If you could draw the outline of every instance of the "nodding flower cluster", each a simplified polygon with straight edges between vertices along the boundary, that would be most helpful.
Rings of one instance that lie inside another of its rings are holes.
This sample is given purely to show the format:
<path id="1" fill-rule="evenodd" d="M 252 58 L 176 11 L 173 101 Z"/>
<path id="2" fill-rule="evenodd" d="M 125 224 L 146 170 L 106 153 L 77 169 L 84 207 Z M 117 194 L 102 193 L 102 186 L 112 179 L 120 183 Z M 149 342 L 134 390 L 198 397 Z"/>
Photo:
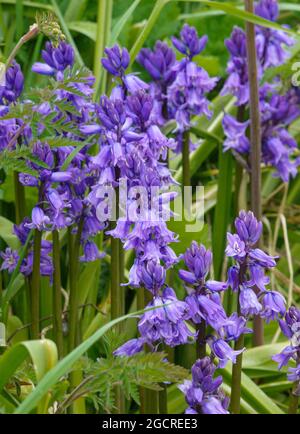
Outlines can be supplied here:
<path id="1" fill-rule="evenodd" d="M 46 232 L 68 228 L 79 235 L 83 252 L 80 261 L 93 261 L 103 256 L 93 238 L 101 231 L 121 241 L 125 250 L 133 250 L 135 254 L 127 285 L 136 288 L 142 287 L 152 298 L 138 322 L 139 337 L 127 342 L 115 351 L 116 356 L 128 356 L 142 351 L 146 344 L 154 352 L 162 343 L 172 347 L 196 341 L 210 348 L 210 356 L 197 360 L 192 369 L 192 379 L 181 386 L 189 406 L 187 413 L 228 413 L 228 400 L 220 388 L 223 378 L 213 376 L 217 367 L 223 368 L 230 360 L 233 364 L 244 349 L 235 352 L 230 345 L 242 335 L 253 332 L 246 326 L 250 316 L 259 315 L 267 321 L 279 319 L 282 330 L 293 342 L 277 358 L 281 366 L 294 357 L 299 365 L 299 344 L 294 338 L 299 311 L 292 307 L 285 315 L 285 301 L 281 294 L 265 287 L 270 282 L 264 271 L 276 266 L 275 259 L 256 247 L 262 232 L 262 225 L 251 212 L 241 211 L 235 222 L 236 234 L 229 233 L 226 254 L 232 261 L 226 283 L 208 279 L 212 261 L 211 251 L 193 241 L 184 254 L 178 258 L 171 246 L 179 237 L 167 227 L 164 216 L 176 194 L 169 190 L 175 182 L 166 163 L 169 150 L 179 151 L 183 134 L 191 128 L 194 116 L 211 116 L 207 95 L 215 86 L 218 79 L 212 78 L 193 60 L 205 47 L 208 37 L 199 38 L 194 28 L 184 24 L 179 39 L 172 38 L 173 45 L 184 57 L 177 62 L 174 51 L 161 41 L 157 42 L 153 51 L 142 48 L 137 60 L 149 73 L 153 81 L 148 85 L 135 74 L 126 72 L 130 62 L 128 50 L 117 45 L 106 49 L 102 65 L 111 75 L 115 84 L 110 96 L 103 95 L 97 103 L 92 102 L 94 78 L 88 74 L 73 83 L 72 78 L 76 73 L 73 48 L 64 41 L 55 46 L 48 41 L 42 53 L 44 63 L 36 62 L 32 68 L 34 72 L 53 77 L 60 85 L 67 79 L 67 85 L 55 87 L 55 105 L 43 101 L 39 104 L 26 100 L 23 104 L 30 104 L 33 111 L 72 127 L 57 133 L 70 140 L 83 143 L 77 150 L 73 145 L 53 148 L 43 138 L 44 126 L 40 124 L 34 132 L 30 124 L 23 125 L 19 119 L 5 119 L 0 121 L 0 150 L 9 147 L 12 139 L 21 127 L 20 137 L 24 145 L 32 144 L 32 158 L 26 164 L 37 174 L 19 173 L 19 183 L 37 190 L 39 198 L 30 215 L 13 228 L 22 246 L 26 243 L 31 229 Z M 286 181 L 298 166 L 288 158 L 296 145 L 285 128 L 299 113 L 297 92 L 292 89 L 285 95 L 270 94 L 271 85 L 261 87 L 261 101 L 264 161 L 275 166 L 280 176 Z M 245 33 L 237 27 L 226 44 L 231 54 L 228 70 L 230 75 L 223 90 L 224 94 L 233 93 L 243 106 L 249 101 Z M 292 41 L 281 32 L 257 28 L 260 75 L 268 66 L 282 63 L 286 52 L 281 45 L 291 45 Z M 19 66 L 14 62 L 6 72 L 6 84 L 0 88 L 0 115 L 5 115 L 22 92 L 24 79 Z M 243 153 L 250 152 L 246 132 L 249 122 L 239 122 L 226 114 L 223 121 L 226 138 L 224 147 Z M 125 215 L 118 216 L 115 227 L 109 227 L 109 202 L 104 187 L 120 188 L 122 183 L 129 189 L 135 187 L 126 199 Z M 174 290 L 166 284 L 166 271 L 175 266 L 182 259 L 186 267 L 178 272 L 188 294 L 184 300 L 179 300 Z M 44 238 L 41 243 L 40 274 L 52 278 L 52 243 Z M 221 293 L 230 288 L 239 294 L 240 312 L 227 315 L 223 306 Z M 1 254 L 2 262 L 1 269 L 12 273 L 19 260 L 19 252 L 8 248 Z M 262 16 L 275 21 L 277 14 L 276 0 L 261 0 L 256 11 Z M 19 270 L 27 277 L 33 272 L 33 247 L 31 243 Z M 169 120 L 176 120 L 176 141 L 166 137 L 159 128 Z M 145 215 L 139 216 L 139 186 L 146 192 L 149 200 Z M 299 381 L 299 366 L 290 369 L 289 379 Z M 70 111 L 62 112 L 61 102 L 67 102 Z M 153 208 L 152 189 L 157 191 Z M 206 325 L 213 330 L 206 336 Z M 199 341 L 201 325 L 204 332 Z M 99 218 L 99 208 L 105 211 Z"/>
<path id="2" fill-rule="evenodd" d="M 180 35 L 180 39 L 173 37 L 172 42 L 174 46 L 184 57 L 180 61 L 176 61 L 174 52 L 165 44 L 159 41 L 155 46 L 154 51 L 147 49 L 142 49 L 137 59 L 142 66 L 148 71 L 153 80 L 150 90 L 156 101 L 154 113 L 158 123 L 162 126 L 167 120 L 174 119 L 177 124 L 177 146 L 176 151 L 180 153 L 182 146 L 183 133 L 189 130 L 191 126 L 193 116 L 199 116 L 204 115 L 209 117 L 213 114 L 209 108 L 209 102 L 206 96 L 216 85 L 217 78 L 210 78 L 205 69 L 197 65 L 192 59 L 204 50 L 207 42 L 207 35 L 199 38 L 196 29 L 185 24 L 182 29 Z"/>
<path id="3" fill-rule="evenodd" d="M 40 124 L 33 143 L 32 152 L 34 160 L 27 162 L 28 167 L 36 172 L 35 176 L 28 173 L 19 173 L 19 182 L 25 186 L 37 189 L 38 193 L 38 201 L 32 210 L 31 218 L 26 217 L 19 225 L 15 225 L 14 230 L 21 243 L 25 244 L 30 229 L 36 229 L 40 231 L 50 231 L 69 228 L 75 233 L 78 229 L 80 221 L 82 226 L 81 241 L 83 249 L 82 261 L 93 261 L 102 256 L 93 240 L 94 236 L 98 234 L 104 227 L 96 217 L 96 211 L 86 199 L 92 185 L 96 183 L 97 175 L 93 170 L 92 161 L 88 151 L 88 146 L 83 147 L 70 161 L 69 166 L 65 164 L 66 160 L 74 151 L 74 146 L 52 148 L 43 139 L 44 126 Z M 56 90 L 56 104 L 53 108 L 48 101 L 37 105 L 28 100 L 23 103 L 31 104 L 32 109 L 45 116 L 49 116 L 66 124 L 72 123 L 74 132 L 67 131 L 63 133 L 66 139 L 82 141 L 82 137 L 78 133 L 81 124 L 85 123 L 93 109 L 91 97 L 93 91 L 92 87 L 94 80 L 92 76 L 87 76 L 82 81 L 68 84 L 70 91 L 66 88 Z M 42 55 L 45 63 L 35 63 L 32 68 L 34 72 L 54 76 L 57 81 L 63 81 L 65 73 L 70 76 L 74 60 L 74 53 L 71 46 L 62 41 L 57 48 L 48 41 Z M 12 102 L 13 98 L 19 97 L 23 84 L 23 78 L 19 66 L 14 63 L 7 71 L 7 79 L 4 92 L 2 89 L 2 102 Z M 41 274 L 52 277 L 52 245 L 50 241 L 42 240 L 41 259 Z M 1 134 L 1 148 L 5 146 L 9 140 L 21 126 L 17 118 L 14 124 L 5 120 L 1 121 L 1 130 L 5 129 L 5 137 Z M 18 253 L 9 249 L 1 254 L 4 260 L 2 267 L 12 272 L 17 265 Z M 31 244 L 28 253 L 21 265 L 20 271 L 27 276 L 32 273 L 33 253 Z M 24 127 L 21 137 L 22 142 L 25 146 L 34 138 L 30 123 Z M 65 101 L 73 107 L 67 114 L 61 112 L 60 103 Z M 9 104 L 0 110 L 5 113 L 9 112 Z M 71 90 L 75 88 L 78 93 Z"/>
<path id="4" fill-rule="evenodd" d="M 227 413 L 227 402 L 219 389 L 222 379 L 211 380 L 215 368 L 213 360 L 218 359 L 217 367 L 224 368 L 229 361 L 236 363 L 237 358 L 246 348 L 234 351 L 229 343 L 237 340 L 243 334 L 247 334 L 253 332 L 246 324 L 254 315 L 259 315 L 267 321 L 280 319 L 285 313 L 285 299 L 280 293 L 266 288 L 269 280 L 264 271 L 276 266 L 275 259 L 256 247 L 262 232 L 262 225 L 254 216 L 252 212 L 241 211 L 235 222 L 236 234 L 228 233 L 228 243 L 226 249 L 226 255 L 234 260 L 234 264 L 228 269 L 228 278 L 225 283 L 207 279 L 212 261 L 212 253 L 203 246 L 194 241 L 182 257 L 188 270 L 183 269 L 179 270 L 179 276 L 183 281 L 188 294 L 184 301 L 177 301 L 174 291 L 166 286 L 161 295 L 156 297 L 148 307 L 157 307 L 157 309 L 145 313 L 140 320 L 138 327 L 141 337 L 129 341 L 115 351 L 118 356 L 131 355 L 142 350 L 146 343 L 153 351 L 158 347 L 152 344 L 162 342 L 172 346 L 186 343 L 188 337 L 192 338 L 192 333 L 187 334 L 186 322 L 192 322 L 199 333 L 199 325 L 209 326 L 214 332 L 202 337 L 203 341 L 196 344 L 208 344 L 211 351 L 210 357 L 197 361 L 192 370 L 193 380 L 185 383 L 181 388 L 189 405 L 188 412 L 210 413 L 209 412 Z M 165 270 L 156 262 L 150 262 L 137 273 L 142 276 L 143 285 L 155 295 L 165 283 Z M 238 292 L 241 314 L 234 312 L 228 317 L 223 307 L 220 293 L 230 288 Z M 206 372 L 200 377 L 200 367 Z M 210 377 L 210 382 L 205 378 Z"/>
<path id="5" fill-rule="evenodd" d="M 287 376 L 289 380 L 295 383 L 295 387 L 293 392 L 296 396 L 300 396 L 300 310 L 292 305 L 285 314 L 284 319 L 279 320 L 279 324 L 281 329 L 283 333 L 290 341 L 290 345 L 284 348 L 280 354 L 273 356 L 273 360 L 278 363 L 278 368 L 280 369 L 285 366 L 292 360 L 296 363 L 296 367 L 289 367 Z"/>
<path id="6" fill-rule="evenodd" d="M 268 255 L 256 246 L 261 236 L 262 230 L 262 223 L 257 221 L 252 212 L 241 211 L 235 222 L 236 234 L 227 233 L 226 255 L 234 260 L 234 264 L 228 269 L 228 278 L 225 283 L 206 280 L 212 261 L 212 255 L 210 251 L 194 242 L 183 256 L 188 270 L 179 270 L 179 277 L 185 282 L 188 295 L 185 300 L 189 307 L 189 318 L 196 326 L 200 324 L 208 325 L 215 331 L 214 335 L 204 335 L 202 339 L 207 342 L 211 350 L 211 360 L 218 358 L 218 368 L 224 368 L 228 361 L 236 363 L 237 356 L 243 352 L 245 348 L 234 351 L 229 342 L 236 341 L 243 334 L 247 334 L 253 331 L 247 327 L 247 322 L 253 315 L 260 315 L 267 323 L 271 320 L 279 320 L 285 313 L 285 299 L 280 293 L 266 288 L 269 280 L 264 271 L 276 266 L 275 258 Z M 222 305 L 220 292 L 229 288 L 238 294 L 241 314 L 234 312 L 228 318 Z M 208 409 L 202 407 L 202 400 L 205 404 L 202 391 L 198 393 L 199 400 L 196 397 L 195 386 L 185 384 L 182 389 L 186 395 L 186 399 L 193 412 L 204 412 Z M 218 403 L 215 394 L 213 402 L 217 407 L 216 412 L 226 412 L 227 407 L 223 408 L 221 399 Z M 200 345 L 204 343 L 197 341 Z"/>
<path id="7" fill-rule="evenodd" d="M 165 270 L 177 262 L 177 258 L 169 244 L 176 241 L 176 235 L 167 228 L 166 223 L 160 215 L 174 195 L 162 192 L 173 183 L 171 174 L 165 163 L 168 148 L 174 147 L 174 140 L 166 138 L 160 130 L 153 115 L 153 98 L 147 92 L 148 86 L 135 76 L 126 75 L 125 70 L 129 61 L 128 53 L 115 46 L 105 51 L 107 57 L 102 62 L 105 68 L 119 80 L 119 84 L 114 90 L 110 98 L 102 97 L 97 113 L 101 122 L 99 132 L 101 136 L 102 144 L 99 154 L 93 158 L 93 162 L 99 169 L 99 179 L 89 196 L 90 202 L 97 207 L 106 199 L 99 196 L 99 186 L 110 184 L 116 186 L 120 186 L 120 181 L 125 182 L 128 188 L 142 186 L 149 196 L 152 188 L 156 187 L 158 195 L 156 199 L 161 205 L 155 211 L 151 207 L 151 200 L 145 216 L 131 221 L 129 212 L 136 197 L 128 197 L 125 216 L 119 217 L 115 228 L 107 232 L 110 236 L 121 239 L 125 250 L 131 249 L 135 250 L 135 261 L 129 273 L 129 285 L 133 287 L 144 287 L 154 297 L 147 307 L 153 307 L 167 304 L 171 306 L 151 310 L 145 313 L 140 320 L 138 327 L 142 337 L 126 344 L 117 350 L 116 354 L 132 354 L 137 351 L 146 343 L 152 348 L 162 342 L 172 346 L 186 342 L 191 333 L 185 324 L 187 305 L 183 302 L 177 300 L 174 290 L 165 286 Z M 95 133 L 96 125 L 90 127 Z"/>
<path id="8" fill-rule="evenodd" d="M 220 387 L 222 383 L 222 377 L 220 376 L 214 378 L 216 367 L 210 357 L 206 357 L 196 361 L 191 370 L 192 372 L 192 380 L 186 380 L 179 388 L 185 395 L 186 401 L 189 406 L 184 413 L 188 414 L 228 414 L 229 398 L 225 395 Z"/>
<path id="9" fill-rule="evenodd" d="M 274 84 L 264 83 L 260 88 L 260 103 L 262 138 L 262 162 L 275 168 L 275 176 L 279 176 L 285 182 L 296 175 L 300 160 L 300 158 L 293 158 L 298 145 L 288 131 L 289 124 L 299 116 L 300 110 L 300 94 L 296 88 L 292 88 L 282 95 L 278 93 L 279 80 L 274 80 Z M 248 107 L 249 99 L 249 84 L 247 64 L 246 37 L 245 32 L 237 26 L 233 31 L 230 38 L 224 42 L 230 54 L 227 70 L 229 75 L 221 93 L 225 95 L 230 94 L 236 96 L 236 105 Z M 288 55 L 287 47 L 294 45 L 294 40 L 281 31 L 256 26 L 256 43 L 258 62 L 258 77 L 260 81 L 266 69 L 272 66 L 279 66 L 285 61 Z M 249 141 L 245 133 L 250 121 L 238 122 L 231 115 L 225 114 L 223 122 L 223 127 L 226 137 L 224 144 L 224 150 L 233 149 L 242 154 L 249 154 Z M 278 17 L 278 7 L 277 0 L 260 0 L 256 8 L 256 14 L 274 22 Z"/>

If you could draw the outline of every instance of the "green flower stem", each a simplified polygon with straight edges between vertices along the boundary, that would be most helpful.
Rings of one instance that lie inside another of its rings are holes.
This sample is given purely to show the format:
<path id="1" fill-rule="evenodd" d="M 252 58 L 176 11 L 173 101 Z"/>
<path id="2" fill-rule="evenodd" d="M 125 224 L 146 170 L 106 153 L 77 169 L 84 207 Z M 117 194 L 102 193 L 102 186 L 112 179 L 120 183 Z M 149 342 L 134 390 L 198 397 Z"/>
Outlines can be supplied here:
<path id="1" fill-rule="evenodd" d="M 144 414 L 158 414 L 159 412 L 159 392 L 148 389 L 144 389 L 144 406 L 143 410 Z M 144 289 L 144 308 L 152 299 L 152 295 L 148 290 Z M 146 347 L 145 350 L 146 352 L 150 351 L 148 347 Z"/>
<path id="2" fill-rule="evenodd" d="M 164 383 L 160 383 L 161 390 L 158 393 L 158 404 L 159 414 L 168 414 L 168 402 L 167 389 L 167 385 Z M 163 347 L 164 351 L 167 355 L 167 358 L 169 362 L 171 362 L 169 358 L 168 349 L 169 348 L 171 348 L 164 344 Z"/>
<path id="3" fill-rule="evenodd" d="M 255 25 L 247 21 L 246 26 L 247 54 L 250 97 L 250 138 L 251 150 L 250 154 L 251 170 L 251 208 L 257 219 L 261 220 L 262 213 L 261 194 L 261 124 L 259 104 L 259 88 L 257 72 L 257 58 L 255 36 Z M 255 316 L 254 321 L 254 326 L 253 341 L 255 346 L 263 345 L 264 341 L 264 335 L 263 320 L 259 316 Z M 254 4 L 253 0 L 245 0 L 245 9 L 247 12 L 254 13 Z"/>
<path id="4" fill-rule="evenodd" d="M 190 135 L 189 131 L 185 131 L 183 135 L 182 159 L 183 176 L 182 179 L 182 196 L 184 199 L 184 186 L 190 186 L 191 181 L 190 168 L 190 159 L 189 161 L 190 153 L 190 148 L 189 143 L 190 139 Z"/>
<path id="5" fill-rule="evenodd" d="M 62 319 L 62 307 L 61 284 L 61 280 L 60 257 L 60 247 L 59 234 L 57 230 L 52 231 L 53 247 L 53 263 L 54 267 L 53 280 L 53 321 L 55 341 L 57 346 L 58 354 L 60 359 L 63 355 L 63 342 Z"/>
<path id="6" fill-rule="evenodd" d="M 235 414 L 239 414 L 240 412 L 241 389 L 241 380 L 242 368 L 242 364 L 243 352 L 237 356 L 236 362 L 232 367 L 232 375 L 231 398 L 231 413 Z M 242 334 L 236 342 L 234 348 L 235 351 L 242 349 L 244 346 L 244 335 Z"/>
<path id="7" fill-rule="evenodd" d="M 81 218 L 79 222 L 76 235 L 72 235 L 70 227 L 68 233 L 68 237 L 69 259 L 70 273 L 69 277 L 70 291 L 69 320 L 69 335 L 68 340 L 69 352 L 72 352 L 78 343 L 78 331 L 80 330 L 80 326 L 78 323 L 79 313 L 78 315 L 79 293 L 78 288 L 79 266 L 80 243 L 83 226 L 83 218 Z M 82 372 L 74 369 L 70 374 L 70 391 L 74 390 L 82 380 Z M 74 414 L 81 414 L 85 413 L 85 402 L 84 398 L 80 398 L 74 402 L 69 410 Z"/>
<path id="8" fill-rule="evenodd" d="M 82 232 L 83 224 L 83 220 L 81 217 L 80 223 L 79 221 L 77 232 L 75 236 L 71 233 L 71 229 L 69 229 L 68 235 L 70 272 L 69 276 L 70 288 L 70 295 L 69 318 L 69 353 L 76 347 L 77 342 L 76 342 L 78 327 L 78 306 L 79 300 L 78 285 L 79 263 L 80 241 Z"/>
<path id="9" fill-rule="evenodd" d="M 167 395 L 167 385 L 163 383 L 164 384 L 160 384 L 160 385 L 162 389 L 163 390 L 159 391 L 159 414 L 168 414 L 168 409 L 167 402 L 168 404 Z"/>
<path id="10" fill-rule="evenodd" d="M 124 315 L 125 306 L 124 297 L 124 288 L 121 287 L 121 273 L 123 277 L 124 258 L 122 252 L 121 253 L 122 248 L 120 240 L 111 236 L 111 320 L 116 319 Z M 121 388 L 117 386 L 115 389 L 116 403 L 116 412 L 120 414 L 125 414 L 125 400 Z M 119 205 L 119 191 L 117 187 L 116 192 L 116 216 L 118 219 Z M 122 333 L 124 325 L 119 324 L 117 327 L 117 333 Z M 117 173 L 117 179 L 119 179 L 119 173 Z"/>
<path id="11" fill-rule="evenodd" d="M 101 92 L 105 93 L 106 89 L 107 79 L 107 73 L 104 69 L 101 64 L 101 59 L 103 56 L 104 50 L 106 45 L 108 45 L 110 39 L 111 25 L 112 16 L 113 0 L 98 0 L 97 26 L 96 35 L 96 42 L 94 54 L 94 69 L 93 67 L 95 78 L 95 95 L 94 93 L 95 100 L 98 100 Z"/>
<path id="12" fill-rule="evenodd" d="M 124 305 L 123 301 L 124 297 L 124 291 L 120 284 L 120 248 L 121 250 L 120 240 L 115 238 L 111 237 L 111 320 L 116 319 L 123 315 L 122 308 L 123 310 Z M 125 405 L 124 396 L 120 387 L 117 386 L 115 389 L 116 403 L 116 412 L 120 414 L 124 414 L 125 410 Z M 123 327 L 120 323 L 117 327 L 117 331 L 121 333 Z"/>
<path id="13" fill-rule="evenodd" d="M 290 396 L 289 403 L 288 414 L 296 414 L 298 413 L 299 401 L 299 397 L 294 394 L 296 388 L 298 388 L 298 381 L 293 387 L 291 391 Z"/>
<path id="14" fill-rule="evenodd" d="M 138 288 L 137 291 L 137 309 L 140 310 L 144 309 L 145 307 L 145 302 L 144 289 L 142 288 Z M 146 389 L 142 387 L 139 388 L 140 398 L 140 403 L 141 401 L 140 409 L 140 413 L 142 414 L 146 414 Z"/>
<path id="15" fill-rule="evenodd" d="M 123 291 L 120 286 L 120 240 L 116 238 L 111 237 L 111 320 L 115 319 L 119 317 L 121 313 L 121 294 Z M 119 331 L 121 326 L 118 326 Z"/>
<path id="16" fill-rule="evenodd" d="M 99 280 L 101 271 L 102 261 L 100 258 L 97 262 L 97 266 L 95 270 L 95 277 L 91 292 L 90 290 L 87 297 L 87 305 L 84 310 L 82 321 L 82 334 L 84 334 L 90 325 L 94 318 L 96 313 L 95 306 L 97 305 L 97 301 L 99 286 Z M 100 252 L 104 251 L 103 250 L 103 230 L 97 236 L 95 241 Z"/>
<path id="17" fill-rule="evenodd" d="M 39 339 L 40 337 L 40 282 L 40 266 L 41 250 L 42 232 L 35 228 L 33 244 L 33 267 L 31 281 L 31 339 Z"/>

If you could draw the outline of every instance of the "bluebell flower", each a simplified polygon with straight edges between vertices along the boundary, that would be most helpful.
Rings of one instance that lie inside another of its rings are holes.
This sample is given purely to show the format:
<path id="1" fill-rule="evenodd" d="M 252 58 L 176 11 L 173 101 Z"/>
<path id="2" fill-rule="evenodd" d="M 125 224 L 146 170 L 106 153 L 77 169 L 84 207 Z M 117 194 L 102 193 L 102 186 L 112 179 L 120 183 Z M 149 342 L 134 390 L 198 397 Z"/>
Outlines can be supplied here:
<path id="1" fill-rule="evenodd" d="M 18 262 L 19 258 L 18 252 L 15 250 L 10 249 L 12 248 L 7 247 L 4 252 L 1 252 L 0 255 L 3 260 L 1 267 L 1 270 L 8 270 L 9 273 L 12 273 L 16 267 Z"/>
<path id="2" fill-rule="evenodd" d="M 117 45 L 112 46 L 114 47 L 109 48 L 105 48 L 104 52 L 107 57 L 101 59 L 102 64 L 105 69 L 111 74 L 117 76 L 122 76 L 129 65 L 130 59 L 128 51 L 126 48 L 121 48 Z"/>
<path id="3" fill-rule="evenodd" d="M 222 339 L 218 339 L 214 337 L 211 338 L 207 340 L 215 356 L 219 358 L 219 363 L 218 367 L 220 368 L 224 368 L 227 364 L 228 361 L 231 361 L 233 364 L 237 362 L 236 361 L 237 356 L 243 352 L 244 352 L 245 348 L 244 348 L 240 350 L 233 350 L 227 342 Z"/>
<path id="4" fill-rule="evenodd" d="M 256 293 L 250 288 L 242 285 L 241 290 L 239 296 L 239 301 L 241 309 L 242 314 L 247 316 L 252 315 L 258 315 L 262 310 L 262 306 L 258 299 Z"/>
<path id="5" fill-rule="evenodd" d="M 172 42 L 178 51 L 187 56 L 191 59 L 198 54 L 203 51 L 206 45 L 208 39 L 206 35 L 200 38 L 198 36 L 197 32 L 195 28 L 185 24 L 182 29 L 180 33 L 180 39 L 172 37 Z"/>
<path id="6" fill-rule="evenodd" d="M 146 342 L 144 338 L 138 338 L 136 339 L 132 339 L 128 341 L 117 349 L 118 350 L 115 350 L 113 354 L 116 356 L 130 356 L 135 354 L 141 352 Z"/>
<path id="7" fill-rule="evenodd" d="M 0 103 L 3 104 L 6 100 L 9 104 L 17 100 L 17 99 L 21 94 L 23 90 L 24 84 L 24 77 L 19 64 L 13 61 L 12 65 L 6 70 L 5 77 L 5 84 L 0 86 Z"/>
<path id="8" fill-rule="evenodd" d="M 262 317 L 266 319 L 267 323 L 271 320 L 279 319 L 279 317 L 284 315 L 286 311 L 286 303 L 285 299 L 279 292 L 273 291 L 265 291 L 265 292 L 262 297 L 262 302 L 263 310 L 261 314 Z"/>
<path id="9" fill-rule="evenodd" d="M 185 395 L 186 402 L 189 406 L 184 413 L 188 414 L 228 414 L 228 410 L 229 400 L 220 387 L 222 383 L 222 377 L 220 376 L 214 378 L 214 375 L 216 368 L 212 361 L 209 357 L 205 357 L 196 361 L 191 370 L 192 372 L 192 380 L 185 380 L 184 383 L 179 386 L 179 388 Z"/>

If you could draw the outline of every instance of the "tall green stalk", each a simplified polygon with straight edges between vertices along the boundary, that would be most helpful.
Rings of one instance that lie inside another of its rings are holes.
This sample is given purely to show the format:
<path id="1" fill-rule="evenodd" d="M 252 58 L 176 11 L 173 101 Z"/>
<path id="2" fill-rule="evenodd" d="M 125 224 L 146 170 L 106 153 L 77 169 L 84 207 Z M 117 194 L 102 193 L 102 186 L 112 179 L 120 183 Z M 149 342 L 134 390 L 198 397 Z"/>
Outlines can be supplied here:
<path id="1" fill-rule="evenodd" d="M 236 364 L 233 364 L 232 371 L 231 395 L 231 399 L 230 403 L 231 409 L 231 413 L 235 414 L 239 414 L 240 412 L 241 389 L 242 361 L 243 357 L 242 353 L 237 356 Z M 234 348 L 235 351 L 241 350 L 244 346 L 244 335 L 242 334 L 235 343 Z"/>
<path id="2" fill-rule="evenodd" d="M 59 234 L 57 230 L 52 231 L 53 249 L 53 263 L 54 267 L 53 278 L 53 316 L 54 336 L 57 347 L 58 352 L 58 356 L 60 359 L 63 355 L 63 342 L 62 319 L 62 307 L 61 284 L 61 280 L 60 257 L 60 247 Z"/>
<path id="3" fill-rule="evenodd" d="M 145 414 L 158 414 L 159 406 L 159 392 L 148 389 L 145 389 Z M 144 307 L 147 306 L 150 301 L 152 301 L 152 295 L 148 290 L 144 289 Z M 147 346 L 146 351 L 149 351 L 149 348 Z"/>
<path id="4" fill-rule="evenodd" d="M 299 401 L 299 396 L 298 396 L 294 393 L 299 384 L 298 385 L 298 381 L 293 387 L 291 391 L 290 396 L 289 403 L 288 414 L 296 414 L 298 413 Z"/>
<path id="5" fill-rule="evenodd" d="M 248 67 L 249 86 L 250 94 L 250 137 L 251 149 L 250 153 L 251 171 L 251 209 L 258 220 L 261 220 L 262 213 L 261 192 L 261 124 L 259 102 L 259 87 L 257 71 L 257 57 L 255 35 L 255 28 L 254 23 L 246 22 L 247 59 Z M 253 341 L 255 346 L 263 345 L 264 341 L 263 319 L 258 316 L 254 316 L 254 326 Z M 245 9 L 247 12 L 254 13 L 254 4 L 253 0 L 245 0 Z"/>
<path id="6" fill-rule="evenodd" d="M 119 317 L 121 313 L 121 305 L 122 305 L 121 301 L 123 289 L 121 289 L 120 284 L 120 240 L 111 236 L 111 320 L 115 319 Z M 119 331 L 121 326 L 118 326 Z"/>
<path id="7" fill-rule="evenodd" d="M 31 282 L 31 339 L 39 339 L 40 335 L 40 281 L 40 266 L 41 250 L 42 232 L 35 228 L 33 244 L 33 266 Z"/>
<path id="8" fill-rule="evenodd" d="M 122 309 L 124 309 L 124 291 L 120 284 L 120 251 L 121 247 L 119 239 L 111 237 L 111 320 L 116 319 L 123 315 Z M 115 389 L 116 403 L 116 412 L 121 414 L 125 414 L 125 403 L 124 396 L 120 387 L 117 386 Z M 122 325 L 120 323 L 117 327 L 118 332 L 121 332 Z"/>
<path id="9" fill-rule="evenodd" d="M 95 82 L 95 99 L 97 100 L 101 92 L 105 92 L 107 79 L 107 74 L 101 64 L 101 59 L 103 56 L 105 46 L 109 43 L 111 29 L 111 25 L 113 2 L 112 0 L 98 0 L 97 24 L 96 37 L 96 42 L 94 54 L 94 64 L 93 71 L 96 79 Z"/>
<path id="10" fill-rule="evenodd" d="M 69 298 L 70 296 L 69 315 L 69 325 L 68 348 L 69 352 L 72 352 L 78 343 L 78 333 L 80 329 L 78 322 L 79 312 L 78 314 L 79 302 L 78 280 L 79 274 L 79 263 L 80 243 L 83 226 L 83 218 L 81 218 L 79 222 L 76 235 L 72 234 L 70 228 L 68 234 L 69 262 L 70 273 L 69 278 L 70 291 Z M 70 390 L 74 390 L 82 381 L 82 371 L 74 370 L 70 374 Z M 69 410 L 74 414 L 81 414 L 85 413 L 85 402 L 84 398 L 79 398 L 74 402 Z"/>
<path id="11" fill-rule="evenodd" d="M 70 289 L 69 324 L 69 335 L 68 342 L 69 352 L 71 352 L 76 346 L 77 333 L 78 329 L 78 308 L 79 298 L 78 285 L 79 263 L 80 242 L 82 231 L 83 223 L 83 219 L 81 218 L 80 222 L 79 222 L 76 235 L 72 235 L 70 228 L 68 235 L 69 259 L 70 274 L 69 275 Z"/>
<path id="12" fill-rule="evenodd" d="M 182 168 L 183 172 L 182 183 L 182 197 L 184 197 L 184 186 L 190 186 L 191 181 L 190 168 L 190 159 L 189 161 L 190 147 L 189 143 L 190 141 L 190 135 L 189 131 L 185 131 L 183 135 L 182 156 Z"/>

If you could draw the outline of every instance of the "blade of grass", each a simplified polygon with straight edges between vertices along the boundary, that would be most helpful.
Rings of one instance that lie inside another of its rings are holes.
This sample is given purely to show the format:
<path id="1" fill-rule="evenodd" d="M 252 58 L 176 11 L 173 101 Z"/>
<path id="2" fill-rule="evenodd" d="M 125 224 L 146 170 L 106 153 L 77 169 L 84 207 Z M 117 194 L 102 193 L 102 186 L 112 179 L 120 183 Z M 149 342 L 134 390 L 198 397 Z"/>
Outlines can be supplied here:
<path id="1" fill-rule="evenodd" d="M 115 44 L 124 27 L 127 23 L 130 18 L 131 18 L 134 11 L 139 4 L 141 0 L 135 0 L 126 11 L 120 18 L 114 26 L 111 33 L 109 41 L 110 45 L 111 45 Z"/>
<path id="2" fill-rule="evenodd" d="M 238 8 L 227 3 L 222 3 L 217 1 L 203 0 L 170 0 L 178 2 L 202 3 L 215 10 L 220 10 L 224 12 L 229 15 L 233 16 L 241 20 L 268 28 L 283 31 L 292 35 L 295 37 L 299 37 L 296 32 L 288 28 L 286 28 L 274 22 L 272 22 L 254 14 L 254 13 L 244 10 L 238 9 Z"/>
<path id="3" fill-rule="evenodd" d="M 222 265 L 223 263 L 226 240 L 226 234 L 231 215 L 232 203 L 232 189 L 233 167 L 233 158 L 230 152 L 223 153 L 223 145 L 219 145 L 219 161 L 218 159 L 219 174 L 217 200 L 214 217 L 214 223 L 212 241 L 213 246 L 214 270 L 214 276 L 218 281 L 221 277 Z"/>
<path id="4" fill-rule="evenodd" d="M 16 40 L 19 40 L 23 34 L 23 12 L 24 14 L 23 7 L 23 0 L 16 0 L 16 8 L 15 6 L 16 12 Z"/>
<path id="5" fill-rule="evenodd" d="M 142 47 L 146 39 L 150 33 L 154 26 L 158 18 L 163 7 L 167 4 L 169 0 L 157 0 L 148 19 L 138 37 L 136 41 L 130 51 L 130 65 L 132 65 L 138 53 Z"/>
<path id="6" fill-rule="evenodd" d="M 30 393 L 15 411 L 16 414 L 26 414 L 36 407 L 39 402 L 50 389 L 58 382 L 61 377 L 67 373 L 77 360 L 97 342 L 110 328 L 127 319 L 135 317 L 145 312 L 146 310 L 142 310 L 134 313 L 126 315 L 109 322 L 99 329 L 91 336 L 72 351 L 67 356 L 57 363 L 57 365 L 46 374 L 37 385 L 34 390 Z M 146 309 L 151 310 L 153 309 Z"/>

